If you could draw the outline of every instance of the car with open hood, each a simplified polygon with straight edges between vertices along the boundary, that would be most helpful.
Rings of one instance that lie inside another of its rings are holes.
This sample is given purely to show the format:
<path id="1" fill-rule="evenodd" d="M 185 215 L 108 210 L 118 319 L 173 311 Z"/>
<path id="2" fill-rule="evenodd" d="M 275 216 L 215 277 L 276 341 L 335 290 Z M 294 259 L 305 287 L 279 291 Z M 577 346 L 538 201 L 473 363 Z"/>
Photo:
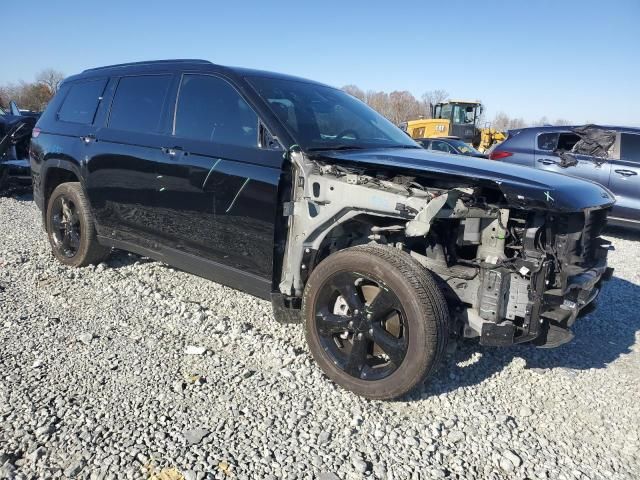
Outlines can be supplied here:
<path id="1" fill-rule="evenodd" d="M 276 321 L 303 324 L 310 352 L 328 377 L 345 388 L 369 398 L 392 399 L 411 391 L 435 370 L 451 338 L 478 338 L 481 345 L 498 346 L 531 343 L 545 348 L 560 345 L 572 339 L 571 327 L 582 310 L 592 302 L 611 273 L 606 261 L 609 243 L 599 236 L 614 201 L 612 193 L 595 183 L 541 170 L 427 151 L 374 110 L 339 89 L 288 75 L 215 65 L 204 60 L 169 60 L 92 68 L 65 80 L 39 121 L 30 146 L 35 198 L 55 257 L 65 265 L 79 267 L 104 260 L 114 247 L 147 256 L 271 301 Z"/>
<path id="2" fill-rule="evenodd" d="M 28 151 L 33 128 L 39 115 L 20 110 L 15 102 L 11 100 L 8 112 L 0 107 L 0 190 L 11 183 L 27 184 L 31 181 Z"/>

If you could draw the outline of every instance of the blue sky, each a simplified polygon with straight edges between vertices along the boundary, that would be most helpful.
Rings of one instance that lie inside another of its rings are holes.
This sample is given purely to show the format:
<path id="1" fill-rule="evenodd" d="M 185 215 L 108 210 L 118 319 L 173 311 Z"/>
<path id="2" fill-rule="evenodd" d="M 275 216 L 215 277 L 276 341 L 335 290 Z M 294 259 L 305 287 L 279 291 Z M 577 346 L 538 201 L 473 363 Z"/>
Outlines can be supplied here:
<path id="1" fill-rule="evenodd" d="M 640 0 L 597 1 L 449 1 L 445 2 L 353 1 L 181 1 L 135 1 L 113 0 L 98 3 L 76 0 L 26 3 L 12 0 L 3 5 L 4 26 L 19 25 L 34 38 L 26 45 L 3 49 L 0 83 L 31 80 L 39 70 L 50 66 L 71 75 L 89 67 L 131 61 L 166 58 L 203 58 L 218 63 L 278 71 L 315 79 L 336 86 L 355 84 L 366 90 L 408 90 L 417 96 L 430 89 L 443 88 L 454 98 L 482 99 L 489 119 L 499 111 L 528 120 L 566 118 L 577 123 L 592 122 L 640 126 Z M 5 27 L 4 45 L 9 45 Z"/>

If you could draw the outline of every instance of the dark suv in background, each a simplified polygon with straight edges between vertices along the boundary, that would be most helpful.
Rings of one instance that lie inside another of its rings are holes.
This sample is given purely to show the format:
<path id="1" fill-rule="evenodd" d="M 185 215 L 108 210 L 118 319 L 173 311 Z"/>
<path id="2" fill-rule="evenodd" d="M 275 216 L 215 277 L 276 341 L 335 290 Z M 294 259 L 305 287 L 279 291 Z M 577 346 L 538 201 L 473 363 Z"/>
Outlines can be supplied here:
<path id="1" fill-rule="evenodd" d="M 623 127 L 609 127 L 589 126 L 585 127 L 535 127 L 508 131 L 508 138 L 492 150 L 489 158 L 501 161 L 574 176 L 594 181 L 609 188 L 616 195 L 616 203 L 609 217 L 609 224 L 635 228 L 640 228 L 640 129 Z"/>
<path id="2" fill-rule="evenodd" d="M 611 272 L 606 266 L 607 242 L 599 237 L 614 198 L 606 189 L 593 183 L 517 166 L 426 151 L 382 116 L 345 92 L 316 82 L 280 74 L 220 66 L 201 60 L 170 60 L 91 69 L 65 80 L 37 124 L 30 148 L 34 192 L 55 258 L 67 266 L 80 267 L 106 259 L 112 246 L 144 255 L 272 301 L 277 321 L 304 322 L 308 345 L 318 364 L 333 381 L 368 398 L 393 398 L 408 392 L 430 374 L 444 354 L 449 337 L 477 337 L 482 345 L 503 346 L 531 342 L 544 347 L 557 346 L 572 339 L 571 327 L 583 308 L 593 301 Z"/>

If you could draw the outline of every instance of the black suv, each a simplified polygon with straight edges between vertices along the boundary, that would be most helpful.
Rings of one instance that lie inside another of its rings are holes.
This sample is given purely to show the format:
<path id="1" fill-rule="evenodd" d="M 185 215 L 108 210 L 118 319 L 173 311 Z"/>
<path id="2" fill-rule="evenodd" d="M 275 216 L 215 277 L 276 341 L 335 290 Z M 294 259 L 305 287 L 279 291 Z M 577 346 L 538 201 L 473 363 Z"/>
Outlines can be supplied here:
<path id="1" fill-rule="evenodd" d="M 581 310 L 597 296 L 600 282 L 611 272 L 606 266 L 607 243 L 598 237 L 614 200 L 610 192 L 592 182 L 480 159 L 476 161 L 426 151 L 376 112 L 340 90 L 300 78 L 245 69 L 224 67 L 199 60 L 172 60 L 120 65 L 88 70 L 65 81 L 37 124 L 30 147 L 34 192 L 55 257 L 66 265 L 80 267 L 106 259 L 112 247 L 136 252 L 272 301 L 278 322 L 303 322 L 311 353 L 328 376 L 342 386 L 370 398 L 393 398 L 408 392 L 434 370 L 450 337 L 479 337 L 480 344 L 498 346 L 529 342 L 549 347 L 571 340 L 570 328 Z"/>

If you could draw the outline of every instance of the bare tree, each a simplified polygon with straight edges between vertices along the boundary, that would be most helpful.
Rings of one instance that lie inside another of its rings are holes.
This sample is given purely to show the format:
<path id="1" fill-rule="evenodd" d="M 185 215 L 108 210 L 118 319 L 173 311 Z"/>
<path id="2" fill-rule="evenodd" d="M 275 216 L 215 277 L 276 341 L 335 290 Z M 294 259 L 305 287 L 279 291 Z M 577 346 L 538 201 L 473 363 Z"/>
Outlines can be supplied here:
<path id="1" fill-rule="evenodd" d="M 566 119 L 560 118 L 554 122 L 555 127 L 556 126 L 566 126 L 571 125 L 574 123 Z"/>
<path id="2" fill-rule="evenodd" d="M 64 73 L 61 72 L 52 68 L 48 68 L 39 72 L 36 76 L 36 82 L 47 86 L 51 93 L 53 97 L 57 92 L 60 84 L 65 77 Z"/>
<path id="3" fill-rule="evenodd" d="M 360 100 L 364 102 L 365 102 L 365 95 L 364 91 L 355 85 L 351 84 L 345 86 L 344 87 L 343 85 L 342 90 Z"/>
<path id="4" fill-rule="evenodd" d="M 550 123 L 547 117 L 546 116 L 542 116 L 540 119 L 531 123 L 531 126 L 540 126 L 549 125 Z"/>
<path id="5" fill-rule="evenodd" d="M 408 91 L 394 91 L 389 94 L 389 98 L 390 116 L 388 117 L 393 123 L 398 124 L 402 122 L 419 118 L 426 113 L 420 102 Z"/>
<path id="6" fill-rule="evenodd" d="M 376 91 L 368 90 L 365 95 L 365 103 L 382 115 L 390 119 L 391 113 L 389 98 L 388 94 L 382 91 Z"/>
<path id="7" fill-rule="evenodd" d="M 510 118 L 506 113 L 502 112 L 498 112 L 495 116 L 492 123 L 492 127 L 499 131 L 503 131 L 507 130 L 509 126 Z"/>
<path id="8" fill-rule="evenodd" d="M 432 115 L 432 111 L 433 107 L 437 104 L 445 101 L 449 97 L 449 93 L 445 90 L 441 89 L 436 89 L 425 92 L 422 96 L 422 100 L 424 104 L 425 111 L 427 112 L 426 117 L 431 119 Z"/>

